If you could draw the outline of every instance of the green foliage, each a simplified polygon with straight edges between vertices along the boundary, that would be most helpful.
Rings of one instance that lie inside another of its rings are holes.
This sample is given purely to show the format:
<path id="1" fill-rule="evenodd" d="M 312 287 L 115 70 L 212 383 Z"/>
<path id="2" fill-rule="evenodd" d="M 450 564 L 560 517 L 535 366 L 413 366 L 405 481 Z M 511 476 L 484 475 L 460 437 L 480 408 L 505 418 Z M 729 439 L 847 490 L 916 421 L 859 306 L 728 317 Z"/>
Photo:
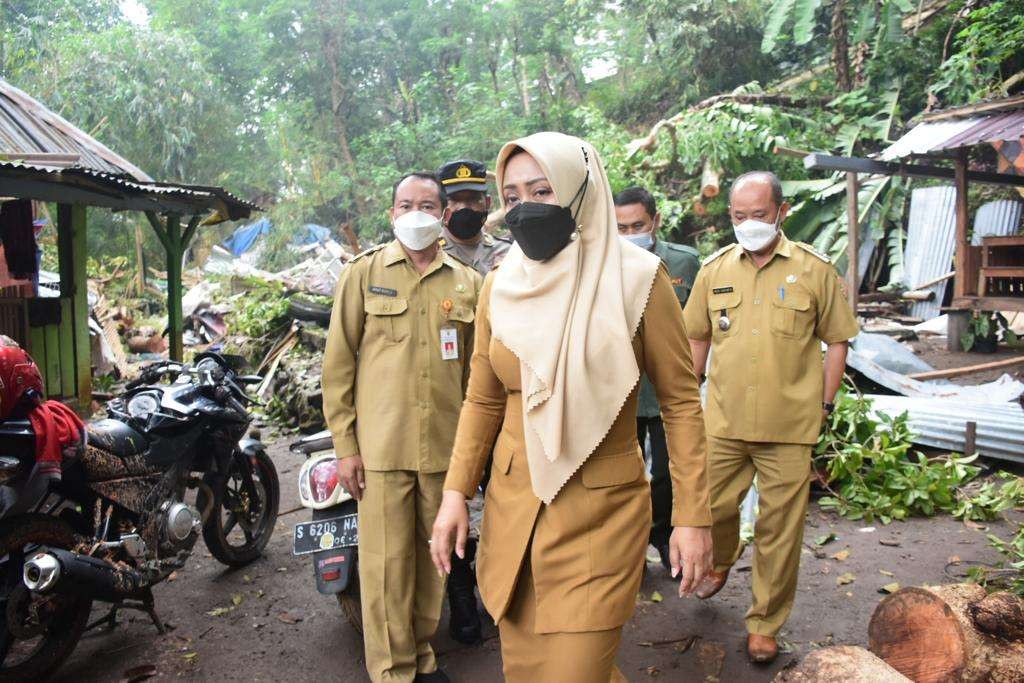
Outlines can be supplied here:
<path id="1" fill-rule="evenodd" d="M 957 510 L 956 489 L 974 479 L 981 469 L 972 464 L 977 456 L 931 458 L 912 450 L 912 437 L 905 414 L 895 417 L 882 414 L 872 415 L 870 401 L 844 388 L 836 397 L 836 407 L 815 447 L 815 461 L 828 468 L 830 496 L 821 499 L 820 505 L 851 519 L 879 520 L 885 523 L 915 515 L 929 515 Z"/>
<path id="2" fill-rule="evenodd" d="M 992 480 L 972 484 L 959 492 L 959 501 L 953 511 L 953 515 L 958 518 L 973 520 L 993 520 L 998 518 L 1003 512 L 1024 506 L 1024 478 L 1007 472 L 999 472 L 994 477 L 1003 483 Z"/>
<path id="3" fill-rule="evenodd" d="M 1024 0 L 997 0 L 993 2 L 978 3 L 966 10 L 961 29 L 956 33 L 954 49 L 940 67 L 935 81 L 930 88 L 931 94 L 949 103 L 971 102 L 996 94 L 1005 94 L 1002 83 L 1011 73 L 1003 68 L 1010 63 L 1017 71 L 1024 67 L 1020 49 L 1024 42 Z"/>
<path id="4" fill-rule="evenodd" d="M 1006 569 L 1000 579 L 995 582 L 986 582 L 991 586 L 997 585 L 1024 596 L 1024 524 L 1017 524 L 1015 533 L 1008 541 L 990 533 L 987 537 L 991 545 L 1005 557 Z"/>
<path id="5" fill-rule="evenodd" d="M 266 339 L 291 322 L 287 315 L 288 304 L 283 285 L 276 282 L 267 282 L 257 278 L 241 278 L 235 285 L 243 288 L 242 292 L 231 297 L 232 311 L 230 315 L 229 325 L 232 332 L 253 338 Z"/>
<path id="6" fill-rule="evenodd" d="M 1001 331 L 1005 343 L 1012 348 L 1022 348 L 1022 343 L 1017 334 L 1010 328 L 1007 320 L 1001 312 L 988 312 L 982 311 L 974 313 L 966 330 L 962 332 L 960 340 L 962 347 L 965 351 L 970 351 L 975 348 L 979 340 L 986 340 L 991 341 L 995 340 Z"/>

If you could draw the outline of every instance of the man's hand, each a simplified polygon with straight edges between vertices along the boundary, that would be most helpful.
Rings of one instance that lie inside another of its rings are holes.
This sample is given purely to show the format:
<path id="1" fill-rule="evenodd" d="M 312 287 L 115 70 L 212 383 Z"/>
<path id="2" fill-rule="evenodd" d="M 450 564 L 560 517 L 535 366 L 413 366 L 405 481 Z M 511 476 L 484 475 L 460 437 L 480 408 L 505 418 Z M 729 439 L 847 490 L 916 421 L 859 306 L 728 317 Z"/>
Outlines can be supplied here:
<path id="1" fill-rule="evenodd" d="M 350 495 L 358 501 L 362 498 L 365 487 L 365 483 L 363 462 L 359 454 L 338 459 L 337 467 L 340 483 Z"/>
<path id="2" fill-rule="evenodd" d="M 681 574 L 679 593 L 680 597 L 690 595 L 700 582 L 712 569 L 712 540 L 710 527 L 675 527 L 669 540 L 670 558 L 673 579 Z"/>
<path id="3" fill-rule="evenodd" d="M 469 516 L 465 496 L 458 491 L 444 490 L 442 502 L 435 520 L 430 545 L 431 556 L 440 577 L 451 573 L 452 538 L 455 537 L 455 551 L 459 558 L 465 558 L 465 550 L 469 528 Z"/>

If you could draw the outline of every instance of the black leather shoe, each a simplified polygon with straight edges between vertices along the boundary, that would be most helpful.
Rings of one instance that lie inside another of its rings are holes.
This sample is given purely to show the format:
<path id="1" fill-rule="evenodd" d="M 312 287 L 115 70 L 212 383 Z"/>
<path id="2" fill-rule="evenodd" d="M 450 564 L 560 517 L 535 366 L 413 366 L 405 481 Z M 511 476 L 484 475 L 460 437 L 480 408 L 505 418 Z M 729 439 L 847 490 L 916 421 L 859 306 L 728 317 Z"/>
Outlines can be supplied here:
<path id="1" fill-rule="evenodd" d="M 428 673 L 417 672 L 413 683 L 449 683 L 450 679 L 441 669 L 437 669 L 436 671 Z"/>
<path id="2" fill-rule="evenodd" d="M 463 644 L 473 644 L 479 642 L 482 636 L 482 628 L 474 590 L 476 583 L 475 576 L 471 563 L 473 554 L 467 549 L 466 558 L 460 558 L 452 553 L 452 570 L 448 580 L 447 589 L 450 611 L 449 631 L 452 638 Z"/>

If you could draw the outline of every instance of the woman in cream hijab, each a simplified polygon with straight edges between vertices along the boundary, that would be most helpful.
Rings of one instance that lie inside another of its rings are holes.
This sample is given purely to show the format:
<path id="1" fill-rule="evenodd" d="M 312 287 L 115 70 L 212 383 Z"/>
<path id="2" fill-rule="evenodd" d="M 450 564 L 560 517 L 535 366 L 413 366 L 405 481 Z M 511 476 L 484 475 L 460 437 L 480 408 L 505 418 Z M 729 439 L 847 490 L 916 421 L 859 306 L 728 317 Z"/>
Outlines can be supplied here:
<path id="1" fill-rule="evenodd" d="M 483 601 L 499 627 L 507 681 L 624 681 L 614 662 L 622 625 L 631 617 L 643 570 L 651 515 L 649 487 L 636 437 L 637 384 L 644 371 L 656 386 L 668 441 L 675 507 L 670 551 L 674 576 L 681 575 L 680 594 L 689 593 L 709 568 L 711 547 L 704 430 L 696 380 L 677 298 L 659 258 L 618 238 L 611 190 L 596 150 L 583 140 L 558 133 L 540 133 L 505 144 L 495 165 L 506 220 L 517 243 L 482 288 L 478 309 L 471 372 L 441 506 L 433 531 L 432 554 L 439 571 L 448 571 L 452 538 L 461 556 L 468 529 L 466 500 L 473 497 L 494 446 L 477 563 L 477 576 Z"/>

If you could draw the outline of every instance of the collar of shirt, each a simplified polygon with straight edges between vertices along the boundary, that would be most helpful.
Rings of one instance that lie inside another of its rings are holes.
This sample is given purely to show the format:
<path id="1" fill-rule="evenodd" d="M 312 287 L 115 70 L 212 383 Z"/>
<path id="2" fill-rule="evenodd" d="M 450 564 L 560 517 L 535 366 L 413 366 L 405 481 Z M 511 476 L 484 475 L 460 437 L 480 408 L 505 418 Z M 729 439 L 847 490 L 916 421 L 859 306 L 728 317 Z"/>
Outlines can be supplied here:
<path id="1" fill-rule="evenodd" d="M 770 258 L 765 264 L 765 268 L 778 256 L 790 258 L 792 254 L 792 244 L 788 239 L 784 233 L 780 232 L 780 237 L 774 248 Z M 746 251 L 741 248 L 734 250 L 734 261 L 739 262 L 744 258 L 753 263 Z"/>
<path id="2" fill-rule="evenodd" d="M 385 265 L 389 267 L 404 260 L 410 267 L 415 268 L 399 241 L 396 239 L 390 242 L 385 248 L 384 253 Z M 439 268 L 444 264 L 451 268 L 455 268 L 455 259 L 448 254 L 442 249 L 438 247 L 434 260 L 428 268 L 422 273 L 421 277 L 425 277 Z"/>

